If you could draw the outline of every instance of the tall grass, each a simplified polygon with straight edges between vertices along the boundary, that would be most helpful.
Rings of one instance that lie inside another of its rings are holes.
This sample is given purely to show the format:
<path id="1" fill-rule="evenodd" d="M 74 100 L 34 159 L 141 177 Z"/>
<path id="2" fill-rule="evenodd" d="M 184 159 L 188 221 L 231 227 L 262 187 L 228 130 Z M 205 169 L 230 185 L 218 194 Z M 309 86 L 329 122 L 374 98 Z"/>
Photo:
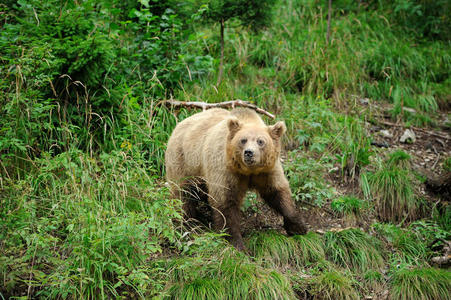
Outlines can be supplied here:
<path id="1" fill-rule="evenodd" d="M 395 14 L 393 4 L 382 1 L 358 8 L 348 1 L 334 1 L 330 44 L 326 43 L 326 1 L 291 0 L 277 2 L 274 25 L 257 34 L 241 26 L 230 26 L 226 32 L 225 78 L 220 86 L 214 85 L 218 53 L 217 30 L 197 21 L 200 15 L 173 1 L 148 1 L 116 3 L 105 1 L 60 2 L 53 1 L 21 1 L 16 5 L 0 4 L 0 120 L 0 296 L 30 298 L 141 298 L 164 297 L 178 299 L 289 299 L 295 298 L 289 277 L 271 268 L 296 270 L 298 276 L 310 273 L 308 295 L 332 299 L 354 299 L 358 296 L 351 275 L 334 268 L 333 263 L 362 275 L 382 267 L 384 254 L 377 240 L 357 229 L 326 233 L 323 238 L 313 233 L 289 238 L 273 232 L 255 233 L 247 240 L 253 259 L 225 247 L 220 234 L 202 233 L 182 225 L 180 201 L 171 198 L 164 185 L 163 156 L 167 139 L 176 123 L 195 112 L 165 108 L 160 101 L 172 97 L 182 100 L 216 102 L 238 98 L 253 102 L 285 119 L 288 127 L 287 144 L 298 152 L 288 153 L 287 172 L 296 199 L 322 205 L 336 196 L 323 176 L 338 162 L 344 175 L 354 178 L 369 164 L 372 155 L 362 110 L 356 110 L 360 98 L 367 97 L 373 101 L 386 100 L 393 103 L 393 116 L 420 125 L 431 124 L 439 105 L 449 101 L 449 74 L 451 59 L 447 40 L 427 41 L 400 23 L 418 18 L 404 10 Z M 416 216 L 416 206 L 413 182 L 408 172 L 409 160 L 400 154 L 373 173 L 363 172 L 367 198 L 376 200 L 383 220 L 399 221 Z M 393 277 L 393 295 L 440 296 L 450 279 L 444 272 L 422 270 L 409 277 L 403 270 Z M 417 239 L 405 239 L 405 232 L 389 229 L 380 234 L 413 265 L 415 255 L 421 257 L 419 265 L 428 254 L 423 244 L 416 245 Z M 449 228 L 449 208 L 439 222 Z M 404 106 L 414 108 L 418 113 L 414 115 L 405 114 Z M 424 293 L 424 285 L 429 282 L 433 288 L 430 294 Z M 445 24 L 446 19 L 433 19 L 437 26 Z"/>
<path id="2" fill-rule="evenodd" d="M 17 181 L 2 192 L 1 221 L 1 238 L 5 243 L 0 252 L 2 277 L 6 279 L 2 293 L 25 296 L 38 295 L 42 297 L 66 297 L 70 295 L 85 298 L 117 296 L 133 291 L 141 295 L 150 295 L 159 289 L 151 279 L 144 285 L 145 278 L 152 278 L 157 269 L 150 268 L 146 262 L 149 257 L 158 257 L 168 243 L 176 246 L 181 234 L 178 228 L 181 223 L 180 204 L 177 200 L 169 200 L 169 194 L 166 189 L 159 186 L 148 172 L 140 157 L 133 157 L 127 148 L 94 158 L 78 150 L 71 150 L 52 157 L 44 153 L 43 158 L 34 160 L 35 169 L 31 170 L 23 180 Z"/>

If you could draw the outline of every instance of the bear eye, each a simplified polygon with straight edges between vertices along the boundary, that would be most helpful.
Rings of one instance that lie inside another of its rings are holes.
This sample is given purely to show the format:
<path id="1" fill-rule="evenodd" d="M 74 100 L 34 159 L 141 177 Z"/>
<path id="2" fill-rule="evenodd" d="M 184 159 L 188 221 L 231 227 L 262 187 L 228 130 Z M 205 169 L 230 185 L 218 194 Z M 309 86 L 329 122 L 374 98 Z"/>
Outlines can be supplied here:
<path id="1" fill-rule="evenodd" d="M 258 139 L 257 142 L 257 144 L 261 147 L 265 145 L 265 141 L 261 139 Z"/>
<path id="2" fill-rule="evenodd" d="M 247 140 L 248 139 L 244 138 L 240 140 L 240 142 L 242 145 L 246 144 Z"/>

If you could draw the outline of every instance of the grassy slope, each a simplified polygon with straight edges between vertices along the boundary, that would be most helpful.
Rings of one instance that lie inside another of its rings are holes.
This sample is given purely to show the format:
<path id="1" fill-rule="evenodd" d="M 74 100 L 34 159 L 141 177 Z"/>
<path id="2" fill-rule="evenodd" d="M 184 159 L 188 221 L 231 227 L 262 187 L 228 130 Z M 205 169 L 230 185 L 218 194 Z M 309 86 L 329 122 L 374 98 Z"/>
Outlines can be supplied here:
<path id="1" fill-rule="evenodd" d="M 170 199 L 161 177 L 149 169 L 148 158 L 141 152 L 145 146 L 161 164 L 164 142 L 175 120 L 168 111 L 153 112 L 155 101 L 149 94 L 138 109 L 128 102 L 127 118 L 110 127 L 126 129 L 108 136 L 108 149 L 96 155 L 79 149 L 76 143 L 70 144 L 58 155 L 43 154 L 31 161 L 15 157 L 4 160 L 0 199 L 1 232 L 0 253 L 1 295 L 58 298 L 149 297 L 156 296 L 177 299 L 288 299 L 300 296 L 330 299 L 356 299 L 389 289 L 393 298 L 404 295 L 406 299 L 420 295 L 425 299 L 444 298 L 451 287 L 450 272 L 429 267 L 427 261 L 432 254 L 425 244 L 436 236 L 429 231 L 438 231 L 444 238 L 450 234 L 430 222 L 404 229 L 379 224 L 375 226 L 376 237 L 356 229 L 290 238 L 274 232 L 255 233 L 248 238 L 249 256 L 237 253 L 216 234 L 185 226 L 181 221 L 180 202 Z M 326 16 L 318 1 L 292 1 L 278 7 L 274 26 L 256 35 L 241 27 L 229 28 L 226 35 L 226 76 L 221 86 L 216 89 L 214 74 L 200 81 L 186 82 L 184 88 L 175 92 L 178 99 L 214 102 L 236 98 L 252 101 L 284 118 L 289 128 L 288 142 L 303 150 L 288 153 L 287 171 L 295 194 L 301 200 L 324 206 L 334 195 L 322 175 L 337 164 L 345 177 L 353 178 L 366 171 L 370 158 L 380 162 L 382 171 L 393 166 L 370 146 L 364 128 L 364 121 L 372 118 L 371 114 L 362 113 L 355 104 L 363 97 L 394 103 L 394 116 L 399 114 L 401 104 L 417 109 L 421 114 L 413 116 L 403 115 L 405 121 L 420 125 L 432 123 L 438 102 L 448 97 L 450 61 L 449 41 L 420 43 L 390 22 L 381 10 L 344 10 L 333 15 L 331 45 L 325 44 Z M 218 51 L 216 30 L 199 26 L 196 43 L 215 56 Z M 367 189 L 379 194 L 370 173 Z M 15 168 L 26 168 L 13 178 L 4 175 Z M 69 125 L 61 123 L 63 130 L 72 131 Z M 404 230 L 411 233 L 409 240 L 402 234 Z M 407 176 L 401 180 L 414 180 Z"/>

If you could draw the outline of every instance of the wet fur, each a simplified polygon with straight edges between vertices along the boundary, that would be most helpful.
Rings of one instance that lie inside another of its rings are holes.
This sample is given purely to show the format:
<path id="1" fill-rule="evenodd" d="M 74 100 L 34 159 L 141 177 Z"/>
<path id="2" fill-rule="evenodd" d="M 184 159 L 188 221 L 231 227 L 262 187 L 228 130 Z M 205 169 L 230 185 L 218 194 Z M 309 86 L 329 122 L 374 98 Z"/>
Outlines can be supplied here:
<path id="1" fill-rule="evenodd" d="M 196 214 L 196 202 L 192 195 L 200 199 L 199 195 L 208 195 L 208 202 L 212 208 L 213 221 L 217 230 L 226 229 L 231 237 L 231 242 L 239 249 L 244 249 L 240 228 L 240 210 L 246 191 L 250 189 L 256 190 L 265 201 L 269 205 L 284 217 L 284 225 L 288 234 L 302 234 L 306 231 L 300 215 L 297 211 L 291 197 L 291 191 L 280 162 L 281 137 L 285 131 L 285 126 L 282 121 L 268 127 L 254 111 L 246 109 L 235 109 L 231 111 L 220 109 L 212 109 L 191 116 L 178 124 L 169 139 L 165 157 L 167 178 L 174 196 L 184 199 L 184 209 L 187 217 L 199 218 Z M 261 136 L 266 142 L 265 147 L 255 156 L 259 158 L 256 166 L 249 166 L 244 163 L 242 157 L 243 150 L 239 145 L 240 139 L 245 136 L 253 141 L 256 135 Z M 195 185 L 197 192 L 189 194 Z"/>

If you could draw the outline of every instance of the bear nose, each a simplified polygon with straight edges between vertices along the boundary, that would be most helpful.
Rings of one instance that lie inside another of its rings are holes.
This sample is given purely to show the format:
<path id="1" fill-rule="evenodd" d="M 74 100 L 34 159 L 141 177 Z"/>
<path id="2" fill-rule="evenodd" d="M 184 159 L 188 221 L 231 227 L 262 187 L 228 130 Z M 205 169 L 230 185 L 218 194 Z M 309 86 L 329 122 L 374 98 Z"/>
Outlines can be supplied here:
<path id="1" fill-rule="evenodd" d="M 244 152 L 244 156 L 250 158 L 252 158 L 254 154 L 255 153 L 251 150 L 245 150 Z"/>

